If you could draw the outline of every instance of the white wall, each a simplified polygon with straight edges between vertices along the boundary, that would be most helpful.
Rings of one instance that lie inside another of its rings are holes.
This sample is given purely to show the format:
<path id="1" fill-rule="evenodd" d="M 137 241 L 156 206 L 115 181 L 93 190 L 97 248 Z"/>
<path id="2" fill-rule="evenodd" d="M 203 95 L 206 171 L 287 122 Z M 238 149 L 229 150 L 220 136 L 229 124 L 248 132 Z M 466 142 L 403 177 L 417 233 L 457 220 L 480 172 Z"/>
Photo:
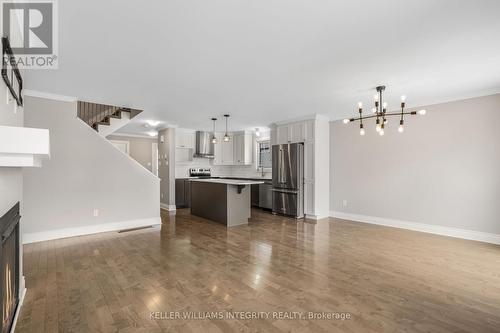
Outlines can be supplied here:
<path id="1" fill-rule="evenodd" d="M 329 190 L 330 188 L 329 171 L 330 153 L 329 155 L 330 147 L 329 133 L 330 131 L 328 118 L 321 116 L 317 116 L 315 122 L 314 154 L 314 184 L 315 188 L 314 193 L 314 211 L 317 218 L 324 218 L 329 216 L 329 205 L 330 201 Z"/>
<path id="2" fill-rule="evenodd" d="M 24 174 L 24 238 L 26 242 L 123 228 L 159 222 L 159 179 L 128 156 L 122 153 L 108 141 L 76 117 L 76 102 L 65 102 L 33 97 L 25 97 L 25 125 L 29 127 L 50 128 L 51 156 L 50 161 L 44 161 L 43 168 L 25 169 Z M 99 216 L 94 217 L 94 208 L 99 209 Z"/>
<path id="3" fill-rule="evenodd" d="M 375 132 L 373 122 L 366 121 L 366 135 L 361 138 L 357 125 L 351 124 L 345 125 L 340 121 L 331 122 L 330 140 L 331 146 L 331 160 L 330 164 L 331 186 L 330 210 L 336 212 L 386 218 L 451 228 L 458 228 L 496 234 L 500 234 L 500 132 L 497 127 L 500 122 L 500 94 L 424 107 L 427 111 L 427 116 L 406 118 L 406 131 L 402 134 L 397 132 L 398 120 L 391 119 L 385 136 L 381 137 Z M 347 200 L 347 207 L 343 207 L 342 200 Z"/>
<path id="4" fill-rule="evenodd" d="M 167 128 L 158 131 L 158 152 L 159 156 L 158 175 L 161 180 L 160 190 L 161 194 L 161 207 L 170 210 L 175 210 L 175 134 L 176 128 Z"/>

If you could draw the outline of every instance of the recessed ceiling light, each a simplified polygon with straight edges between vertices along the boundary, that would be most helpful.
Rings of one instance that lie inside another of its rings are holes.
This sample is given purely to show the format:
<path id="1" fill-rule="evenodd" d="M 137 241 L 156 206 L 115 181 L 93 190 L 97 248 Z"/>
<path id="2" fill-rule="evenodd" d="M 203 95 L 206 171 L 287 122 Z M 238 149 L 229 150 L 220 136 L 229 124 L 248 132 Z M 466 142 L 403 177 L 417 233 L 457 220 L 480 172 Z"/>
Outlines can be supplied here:
<path id="1" fill-rule="evenodd" d="M 154 127 L 158 126 L 161 122 L 160 121 L 150 120 L 146 120 L 146 124 L 147 126 L 145 127 Z"/>

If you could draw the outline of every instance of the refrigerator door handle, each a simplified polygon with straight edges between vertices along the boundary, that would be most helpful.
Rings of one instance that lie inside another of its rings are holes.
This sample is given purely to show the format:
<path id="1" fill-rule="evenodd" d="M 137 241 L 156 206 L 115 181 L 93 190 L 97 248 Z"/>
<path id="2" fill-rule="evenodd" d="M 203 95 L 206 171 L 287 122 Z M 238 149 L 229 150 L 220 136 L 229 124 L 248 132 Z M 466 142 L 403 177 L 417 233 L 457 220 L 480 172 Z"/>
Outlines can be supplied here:
<path id="1" fill-rule="evenodd" d="M 297 194 L 300 192 L 297 190 L 293 190 L 281 189 L 277 189 L 273 188 L 272 190 L 273 192 L 286 193 L 293 194 Z"/>
<path id="2" fill-rule="evenodd" d="M 283 153 L 283 149 L 280 148 L 279 153 L 279 183 L 282 184 L 284 183 L 283 178 L 284 180 L 284 162 Z"/>
<path id="3" fill-rule="evenodd" d="M 281 150 L 281 156 L 282 154 L 281 163 L 281 173 L 282 179 L 281 183 L 284 184 L 288 183 L 287 182 L 286 166 L 285 159 L 285 151 L 283 150 Z"/>

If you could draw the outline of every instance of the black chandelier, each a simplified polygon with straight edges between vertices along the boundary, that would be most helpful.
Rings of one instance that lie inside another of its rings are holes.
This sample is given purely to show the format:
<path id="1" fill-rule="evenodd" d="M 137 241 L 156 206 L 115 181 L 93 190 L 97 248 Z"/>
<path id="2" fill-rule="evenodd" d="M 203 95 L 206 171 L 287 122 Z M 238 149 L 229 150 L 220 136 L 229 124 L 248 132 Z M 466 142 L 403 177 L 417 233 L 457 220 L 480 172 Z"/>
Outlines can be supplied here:
<path id="1" fill-rule="evenodd" d="M 376 87 L 377 92 L 374 96 L 374 108 L 372 108 L 372 114 L 367 116 L 363 116 L 363 106 L 362 102 L 358 102 L 358 107 L 359 117 L 357 118 L 343 119 L 344 124 L 360 120 L 360 135 L 365 135 L 365 133 L 363 121 L 367 119 L 376 118 L 376 131 L 382 136 L 385 134 L 384 130 L 387 123 L 387 118 L 391 116 L 400 116 L 400 124 L 398 130 L 400 133 L 404 132 L 404 119 L 405 115 L 425 115 L 427 110 L 411 111 L 405 111 L 406 101 L 406 96 L 401 96 L 401 111 L 391 112 L 387 112 L 387 103 L 383 101 L 383 93 L 385 89 L 385 85 Z"/>

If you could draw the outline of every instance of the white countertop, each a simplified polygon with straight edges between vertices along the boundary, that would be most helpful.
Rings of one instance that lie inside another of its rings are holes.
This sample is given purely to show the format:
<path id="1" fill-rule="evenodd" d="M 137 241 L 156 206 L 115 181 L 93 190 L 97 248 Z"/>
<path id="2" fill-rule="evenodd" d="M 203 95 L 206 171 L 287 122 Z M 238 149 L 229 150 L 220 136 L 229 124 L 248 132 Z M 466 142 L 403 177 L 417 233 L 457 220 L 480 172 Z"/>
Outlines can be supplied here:
<path id="1" fill-rule="evenodd" d="M 226 179 L 189 179 L 190 181 L 195 182 L 203 182 L 216 183 L 230 185 L 247 185 L 260 184 L 264 184 L 264 181 L 246 180 Z"/>

